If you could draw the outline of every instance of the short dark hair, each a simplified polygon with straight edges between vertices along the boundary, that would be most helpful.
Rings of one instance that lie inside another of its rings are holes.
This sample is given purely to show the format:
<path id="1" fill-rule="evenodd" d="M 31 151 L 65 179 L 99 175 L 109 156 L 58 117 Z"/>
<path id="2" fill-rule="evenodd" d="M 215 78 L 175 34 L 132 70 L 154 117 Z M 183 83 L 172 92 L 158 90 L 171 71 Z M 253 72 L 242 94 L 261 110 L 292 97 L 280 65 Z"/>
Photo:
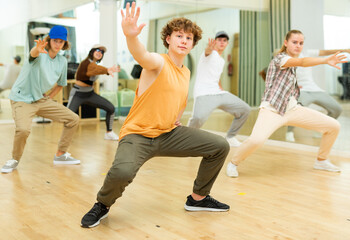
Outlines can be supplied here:
<path id="1" fill-rule="evenodd" d="M 21 57 L 18 55 L 14 57 L 14 61 L 15 59 L 18 64 L 21 62 Z"/>

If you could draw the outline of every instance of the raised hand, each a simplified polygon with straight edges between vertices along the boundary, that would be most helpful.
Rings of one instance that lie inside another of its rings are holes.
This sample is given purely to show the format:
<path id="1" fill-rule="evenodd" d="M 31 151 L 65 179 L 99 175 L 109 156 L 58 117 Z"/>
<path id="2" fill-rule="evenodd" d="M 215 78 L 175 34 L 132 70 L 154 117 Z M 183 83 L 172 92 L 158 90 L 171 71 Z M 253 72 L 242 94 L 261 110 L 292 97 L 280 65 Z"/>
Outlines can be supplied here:
<path id="1" fill-rule="evenodd" d="M 337 55 L 341 52 L 339 50 L 338 52 L 332 55 L 325 60 L 327 60 L 327 64 L 340 70 L 341 68 L 342 67 L 335 65 L 341 63 L 345 63 L 349 61 L 345 60 L 344 59 L 348 58 L 344 55 Z"/>
<path id="2" fill-rule="evenodd" d="M 48 42 L 43 41 L 42 39 L 37 39 L 39 40 L 34 40 L 37 44 L 36 43 L 36 48 L 39 53 L 47 53 L 47 50 L 46 52 L 45 48 L 48 43 Z"/>
<path id="3" fill-rule="evenodd" d="M 140 10 L 139 6 L 136 10 L 136 14 L 135 12 L 136 4 L 135 2 L 132 2 L 131 11 L 130 13 L 130 3 L 127 3 L 125 13 L 125 15 L 122 9 L 121 11 L 122 19 L 122 28 L 125 36 L 128 37 L 137 37 L 140 33 L 145 25 L 144 23 L 137 26 L 137 22 L 140 14 Z"/>
<path id="4" fill-rule="evenodd" d="M 205 50 L 205 56 L 207 56 L 211 54 L 215 47 L 216 42 L 215 39 L 213 39 L 209 38 L 208 40 L 208 44 Z"/>
<path id="5" fill-rule="evenodd" d="M 213 49 L 214 51 L 216 41 L 214 40 L 216 39 L 213 39 L 209 38 L 208 41 L 207 49 L 212 51 Z"/>
<path id="6" fill-rule="evenodd" d="M 108 74 L 112 76 L 113 77 L 114 76 L 113 73 L 116 72 L 120 72 L 120 67 L 115 65 L 113 65 L 113 66 L 107 69 Z"/>

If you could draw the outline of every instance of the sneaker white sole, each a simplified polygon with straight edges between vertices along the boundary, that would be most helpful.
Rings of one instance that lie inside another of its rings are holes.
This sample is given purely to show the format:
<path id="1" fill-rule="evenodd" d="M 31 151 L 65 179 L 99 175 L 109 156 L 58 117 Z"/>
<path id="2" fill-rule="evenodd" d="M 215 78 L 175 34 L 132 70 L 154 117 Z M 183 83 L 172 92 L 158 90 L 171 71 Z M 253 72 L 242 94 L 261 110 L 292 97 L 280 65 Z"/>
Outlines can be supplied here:
<path id="1" fill-rule="evenodd" d="M 239 175 L 230 175 L 226 173 L 227 176 L 233 178 L 238 178 Z"/>
<path id="2" fill-rule="evenodd" d="M 83 224 L 81 224 L 81 226 L 87 228 L 91 228 L 96 226 L 100 224 L 100 221 L 108 216 L 108 213 L 105 214 L 105 215 L 100 218 L 97 222 L 92 225 L 88 226 L 83 226 Z"/>
<path id="3" fill-rule="evenodd" d="M 106 140 L 118 141 L 119 139 L 120 138 L 115 139 L 109 138 L 103 138 Z"/>
<path id="4" fill-rule="evenodd" d="M 326 169 L 319 167 L 312 167 L 316 170 L 321 170 L 331 172 L 341 172 L 341 170 L 340 169 L 336 169 L 330 170 L 332 169 Z"/>
<path id="5" fill-rule="evenodd" d="M 13 168 L 11 169 L 1 169 L 1 172 L 4 173 L 9 173 L 14 172 L 12 171 L 16 169 L 17 168 Z"/>
<path id="6" fill-rule="evenodd" d="M 53 163 L 57 165 L 73 165 L 80 164 L 80 160 L 72 161 L 55 161 L 54 159 Z"/>
<path id="7" fill-rule="evenodd" d="M 189 206 L 185 204 L 184 208 L 186 209 L 184 210 L 191 211 L 205 211 L 218 212 L 222 212 L 230 210 L 228 209 L 219 209 L 211 208 L 197 207 Z"/>

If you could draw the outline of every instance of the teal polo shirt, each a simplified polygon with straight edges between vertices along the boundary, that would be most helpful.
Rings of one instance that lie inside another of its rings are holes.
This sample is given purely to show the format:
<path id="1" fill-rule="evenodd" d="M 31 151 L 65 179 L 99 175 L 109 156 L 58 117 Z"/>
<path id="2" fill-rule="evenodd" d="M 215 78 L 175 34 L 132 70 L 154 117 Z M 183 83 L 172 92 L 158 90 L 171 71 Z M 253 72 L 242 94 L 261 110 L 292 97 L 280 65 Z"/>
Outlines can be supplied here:
<path id="1" fill-rule="evenodd" d="M 43 94 L 52 88 L 56 83 L 60 86 L 67 86 L 67 62 L 66 58 L 58 54 L 57 54 L 55 58 L 53 59 L 47 54 L 40 53 L 39 56 L 31 61 L 31 60 L 24 65 L 15 83 L 12 88 L 10 93 L 9 98 L 14 101 L 19 101 L 27 103 L 31 103 L 43 98 Z"/>

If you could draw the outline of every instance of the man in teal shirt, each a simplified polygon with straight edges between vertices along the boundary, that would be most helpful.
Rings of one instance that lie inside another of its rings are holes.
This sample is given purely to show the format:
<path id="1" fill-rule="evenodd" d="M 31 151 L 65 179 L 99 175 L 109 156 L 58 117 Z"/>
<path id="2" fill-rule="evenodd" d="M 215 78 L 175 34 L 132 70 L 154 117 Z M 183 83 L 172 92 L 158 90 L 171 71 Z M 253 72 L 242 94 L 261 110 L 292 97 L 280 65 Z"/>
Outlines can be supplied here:
<path id="1" fill-rule="evenodd" d="M 70 45 L 67 39 L 67 30 L 62 26 L 54 26 L 50 31 L 48 36 L 43 40 L 34 40 L 37 44 L 30 52 L 29 62 L 25 64 L 12 89 L 10 95 L 12 111 L 16 127 L 12 154 L 12 158 L 5 163 L 1 170 L 2 173 L 10 173 L 16 168 L 22 156 L 26 142 L 30 132 L 32 120 L 36 115 L 64 123 L 64 127 L 56 155 L 54 157 L 54 164 L 79 164 L 80 160 L 74 159 L 67 151 L 79 122 L 79 117 L 63 105 L 56 102 L 52 99 L 63 87 L 67 85 L 67 63 L 65 58 L 58 54 L 61 50 L 69 49 Z M 50 94 L 45 93 L 51 89 Z"/>

